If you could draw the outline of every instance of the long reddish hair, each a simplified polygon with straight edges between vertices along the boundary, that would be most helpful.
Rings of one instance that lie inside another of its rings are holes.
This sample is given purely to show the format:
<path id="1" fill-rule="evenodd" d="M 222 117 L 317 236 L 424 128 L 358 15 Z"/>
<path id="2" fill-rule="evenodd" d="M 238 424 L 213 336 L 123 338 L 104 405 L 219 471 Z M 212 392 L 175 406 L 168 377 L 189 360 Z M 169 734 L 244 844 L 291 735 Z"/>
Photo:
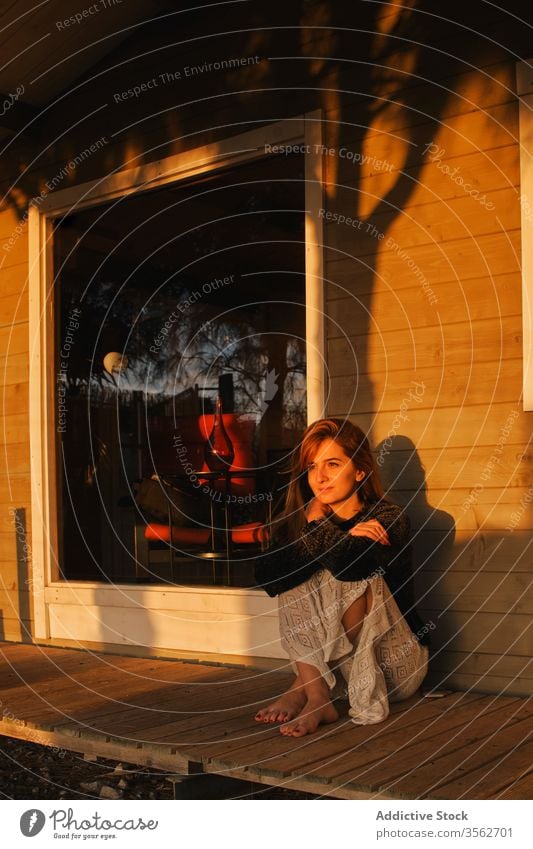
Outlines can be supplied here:
<path id="1" fill-rule="evenodd" d="M 308 480 L 307 470 L 321 443 L 328 438 L 338 443 L 346 455 L 350 457 L 356 468 L 366 473 L 358 489 L 358 495 L 364 505 L 381 500 L 384 496 L 383 487 L 380 480 L 368 440 L 362 429 L 346 420 L 334 418 L 316 420 L 305 430 L 298 450 L 294 452 L 290 478 L 283 510 L 278 518 L 279 530 L 289 539 L 294 539 L 299 536 L 305 524 L 305 507 L 313 496 Z"/>

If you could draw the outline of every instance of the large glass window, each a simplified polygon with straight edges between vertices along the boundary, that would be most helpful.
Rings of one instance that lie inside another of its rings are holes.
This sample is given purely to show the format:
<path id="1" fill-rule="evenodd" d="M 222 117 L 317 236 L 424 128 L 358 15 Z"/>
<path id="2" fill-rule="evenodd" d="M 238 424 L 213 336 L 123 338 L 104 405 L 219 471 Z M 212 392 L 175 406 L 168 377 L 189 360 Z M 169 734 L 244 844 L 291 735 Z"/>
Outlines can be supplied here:
<path id="1" fill-rule="evenodd" d="M 59 552 L 62 578 L 122 582 L 137 579 L 186 583 L 251 583 L 251 569 L 245 565 L 247 545 L 217 574 L 209 550 L 221 545 L 211 534 L 208 543 L 177 541 L 171 562 L 168 545 L 146 540 L 146 524 L 169 524 L 161 512 L 162 484 L 147 509 L 138 489 L 155 476 L 182 491 L 176 506 L 187 518 L 171 515 L 177 526 L 218 528 L 220 515 L 212 501 L 226 497 L 226 483 L 193 476 L 204 464 L 204 444 L 217 396 L 221 397 L 227 426 L 245 476 L 230 483 L 243 497 L 234 495 L 230 521 L 239 526 L 259 521 L 275 477 L 306 423 L 305 359 L 304 180 L 302 156 L 275 157 L 215 172 L 194 181 L 172 183 L 160 189 L 130 194 L 111 203 L 73 213 L 54 221 L 54 275 Z M 194 510 L 184 511 L 182 498 L 190 495 Z"/>

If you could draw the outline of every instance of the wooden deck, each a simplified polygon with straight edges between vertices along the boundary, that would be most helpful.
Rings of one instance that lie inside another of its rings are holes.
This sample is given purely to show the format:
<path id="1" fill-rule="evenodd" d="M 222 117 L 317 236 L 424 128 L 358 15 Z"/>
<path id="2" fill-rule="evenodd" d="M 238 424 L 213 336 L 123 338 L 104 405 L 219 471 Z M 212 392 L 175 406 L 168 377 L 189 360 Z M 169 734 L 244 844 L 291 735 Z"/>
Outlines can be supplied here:
<path id="1" fill-rule="evenodd" d="M 529 798 L 533 784 L 533 699 L 457 693 L 438 699 L 416 698 L 393 706 L 389 719 L 376 726 L 356 727 L 346 717 L 302 740 L 283 738 L 276 726 L 257 725 L 252 716 L 260 705 L 286 688 L 289 676 L 276 672 L 172 660 L 158 660 L 0 642 L 0 734 L 138 765 L 147 765 L 179 774 L 211 773 L 338 798 L 447 799 Z"/>

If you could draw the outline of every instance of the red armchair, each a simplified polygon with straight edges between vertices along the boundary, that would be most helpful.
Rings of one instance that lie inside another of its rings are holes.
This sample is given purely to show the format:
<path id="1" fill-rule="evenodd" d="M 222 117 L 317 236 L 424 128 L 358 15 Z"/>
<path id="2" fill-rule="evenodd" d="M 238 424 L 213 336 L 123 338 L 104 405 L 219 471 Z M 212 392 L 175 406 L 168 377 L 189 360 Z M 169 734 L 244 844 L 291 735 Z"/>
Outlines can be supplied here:
<path id="1" fill-rule="evenodd" d="M 175 548 L 183 554 L 193 553 L 201 557 L 219 557 L 228 561 L 234 550 L 242 546 L 263 549 L 268 540 L 267 524 L 270 520 L 270 501 L 258 502 L 268 505 L 265 519 L 236 525 L 231 525 L 231 505 L 225 505 L 225 495 L 242 499 L 242 503 L 256 503 L 256 476 L 253 472 L 253 440 L 256 423 L 252 420 L 239 420 L 234 413 L 224 414 L 224 425 L 234 447 L 235 455 L 231 468 L 230 493 L 226 493 L 227 478 L 204 477 L 210 473 L 204 458 L 204 447 L 212 428 L 214 415 L 210 414 L 172 418 L 168 417 L 155 417 L 150 420 L 149 436 L 150 454 L 157 475 L 162 478 L 188 480 L 197 494 L 203 494 L 210 504 L 210 526 L 178 526 L 173 523 L 170 508 L 168 522 L 148 522 L 144 527 L 143 540 L 136 529 L 136 576 L 139 581 L 150 576 L 149 559 L 150 543 L 165 543 L 169 545 L 171 569 L 173 574 Z M 224 523 L 220 519 L 225 517 L 224 550 L 215 552 L 215 525 Z M 217 517 L 217 505 L 224 506 L 224 517 Z M 242 478 L 234 472 L 243 471 Z"/>

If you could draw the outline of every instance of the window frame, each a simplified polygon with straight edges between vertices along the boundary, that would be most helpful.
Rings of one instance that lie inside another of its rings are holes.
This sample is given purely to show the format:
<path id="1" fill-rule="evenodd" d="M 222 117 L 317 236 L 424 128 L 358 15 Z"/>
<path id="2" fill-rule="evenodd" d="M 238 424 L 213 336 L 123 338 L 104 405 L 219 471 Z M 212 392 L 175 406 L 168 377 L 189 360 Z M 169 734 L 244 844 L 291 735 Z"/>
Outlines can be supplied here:
<path id="1" fill-rule="evenodd" d="M 30 435 L 33 571 L 34 637 L 43 640 L 75 641 L 136 644 L 128 627 L 118 627 L 114 611 L 131 610 L 131 622 L 139 606 L 155 615 L 164 608 L 178 611 L 190 604 L 191 595 L 204 595 L 203 603 L 218 622 L 222 611 L 231 618 L 236 612 L 258 611 L 269 635 L 276 619 L 275 630 L 262 654 L 277 657 L 283 654 L 277 645 L 277 621 L 272 602 L 261 590 L 220 587 L 141 587 L 134 583 L 115 586 L 93 581 L 71 581 L 59 579 L 56 474 L 53 267 L 53 222 L 58 216 L 105 203 L 134 192 L 146 191 L 274 154 L 276 145 L 305 145 L 305 244 L 307 380 L 308 422 L 323 416 L 325 407 L 325 341 L 323 259 L 323 203 L 322 110 L 315 111 L 258 128 L 230 138 L 180 153 L 142 166 L 118 171 L 102 178 L 64 189 L 29 205 L 29 241 Z M 212 640 L 201 641 L 202 630 L 193 628 L 189 633 L 178 627 L 174 639 L 161 621 L 160 636 L 155 644 L 163 648 L 213 651 Z M 223 638 L 217 651 L 228 653 L 250 653 L 248 634 L 246 646 L 228 632 L 227 645 Z"/>
<path id="2" fill-rule="evenodd" d="M 522 301 L 523 325 L 523 411 L 533 411 L 533 199 L 533 58 L 528 61 L 519 61 L 516 66 L 517 93 L 519 101 L 519 142 L 520 172 L 521 240 L 522 262 Z"/>

